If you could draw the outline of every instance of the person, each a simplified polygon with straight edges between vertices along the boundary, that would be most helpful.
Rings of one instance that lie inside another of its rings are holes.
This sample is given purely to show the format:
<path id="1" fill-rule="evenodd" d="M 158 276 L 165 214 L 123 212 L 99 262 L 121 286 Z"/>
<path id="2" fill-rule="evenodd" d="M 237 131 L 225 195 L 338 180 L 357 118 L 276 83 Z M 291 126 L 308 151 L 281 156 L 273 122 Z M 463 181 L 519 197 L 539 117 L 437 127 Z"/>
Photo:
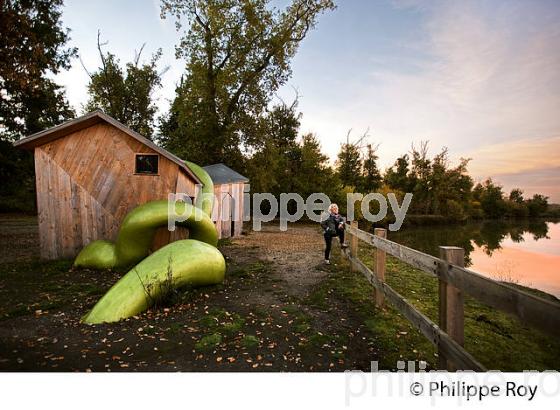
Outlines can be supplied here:
<path id="1" fill-rule="evenodd" d="M 328 207 L 328 216 L 321 221 L 321 227 L 323 228 L 326 247 L 325 250 L 325 263 L 330 265 L 330 255 L 333 237 L 338 237 L 342 248 L 343 249 L 348 247 L 344 241 L 344 230 L 345 218 L 339 214 L 339 210 L 337 204 L 333 203 Z"/>

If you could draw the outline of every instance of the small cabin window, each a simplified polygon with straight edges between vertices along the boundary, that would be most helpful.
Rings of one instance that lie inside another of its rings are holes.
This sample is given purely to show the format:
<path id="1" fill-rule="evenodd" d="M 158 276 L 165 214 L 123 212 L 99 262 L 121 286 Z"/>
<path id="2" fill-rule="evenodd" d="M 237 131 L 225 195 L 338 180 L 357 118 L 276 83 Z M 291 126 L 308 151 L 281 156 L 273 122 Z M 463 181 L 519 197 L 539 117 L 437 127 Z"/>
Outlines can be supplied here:
<path id="1" fill-rule="evenodd" d="M 155 154 L 136 154 L 135 161 L 135 174 L 152 175 L 157 175 L 158 173 L 159 159 L 159 155 Z"/>

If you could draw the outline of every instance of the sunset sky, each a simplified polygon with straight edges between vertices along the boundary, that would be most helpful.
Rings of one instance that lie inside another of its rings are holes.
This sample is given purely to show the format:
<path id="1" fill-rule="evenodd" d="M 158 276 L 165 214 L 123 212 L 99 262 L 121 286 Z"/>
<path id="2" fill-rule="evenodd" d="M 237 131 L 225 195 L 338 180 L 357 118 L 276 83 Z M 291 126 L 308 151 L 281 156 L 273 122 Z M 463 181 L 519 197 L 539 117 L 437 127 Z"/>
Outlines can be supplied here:
<path id="1" fill-rule="evenodd" d="M 560 24 L 560 2 L 556 0 L 544 1 L 494 1 L 339 0 L 337 10 L 322 16 L 316 29 L 306 38 L 293 62 L 293 76 L 278 95 L 285 100 L 292 100 L 295 87 L 300 95 L 300 109 L 303 114 L 302 132 L 314 132 L 320 139 L 323 149 L 333 160 L 349 129 L 355 138 L 370 127 L 369 142 L 379 145 L 380 164 L 382 168 L 391 165 L 396 157 L 409 150 L 412 143 L 430 139 L 432 154 L 444 146 L 448 146 L 452 159 L 471 156 L 470 172 L 478 181 L 490 175 L 508 190 L 519 185 L 527 194 L 544 193 L 554 202 L 560 202 Z M 89 70 L 95 70 L 99 63 L 96 47 L 97 29 L 101 30 L 103 39 L 110 41 L 106 49 L 118 55 L 124 62 L 133 58 L 135 49 L 146 43 L 146 58 L 160 46 L 163 50 L 161 67 L 170 66 L 163 78 L 164 87 L 157 94 L 161 112 L 166 110 L 185 63 L 174 58 L 174 47 L 179 37 L 171 20 L 160 20 L 159 2 L 154 0 L 87 1 L 66 0 L 62 22 L 71 29 L 72 45 L 78 47 L 81 58 Z M 58 81 L 66 87 L 69 100 L 79 113 L 87 98 L 87 76 L 79 61 L 75 59 L 72 69 L 58 76 Z M 287 1 L 275 1 L 282 6 Z"/>

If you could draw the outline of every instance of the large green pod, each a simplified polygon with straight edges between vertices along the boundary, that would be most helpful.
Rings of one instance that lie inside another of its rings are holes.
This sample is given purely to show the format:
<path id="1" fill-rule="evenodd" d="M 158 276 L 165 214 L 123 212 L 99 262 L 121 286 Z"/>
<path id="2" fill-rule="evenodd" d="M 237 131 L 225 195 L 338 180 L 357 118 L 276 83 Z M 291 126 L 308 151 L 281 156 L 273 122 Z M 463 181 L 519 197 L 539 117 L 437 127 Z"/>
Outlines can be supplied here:
<path id="1" fill-rule="evenodd" d="M 200 209 L 190 204 L 182 202 L 169 202 L 165 200 L 152 201 L 137 207 L 127 214 L 121 226 L 115 244 L 103 240 L 95 241 L 89 244 L 79 253 L 74 262 L 74 266 L 91 267 L 101 269 L 107 269 L 117 267 L 125 267 L 140 261 L 147 256 L 158 228 L 167 227 L 169 218 L 177 218 L 177 225 L 188 227 L 189 233 L 189 238 L 198 240 L 216 247 L 218 240 L 218 235 L 214 225 L 208 214 Z"/>
<path id="2" fill-rule="evenodd" d="M 187 285 L 208 285 L 222 282 L 225 274 L 225 261 L 222 255 L 215 247 L 218 241 L 218 234 L 210 217 L 212 210 L 214 196 L 212 180 L 206 171 L 194 163 L 186 163 L 203 185 L 197 196 L 197 203 L 193 205 L 182 202 L 154 201 L 141 205 L 127 214 L 121 226 L 115 243 L 104 240 L 95 241 L 86 246 L 76 258 L 74 265 L 101 269 L 130 266 L 135 263 L 139 263 L 117 282 L 82 319 L 86 323 L 114 322 L 126 318 L 144 311 L 169 290 Z M 177 225 L 188 227 L 189 239 L 172 243 L 149 255 L 150 248 L 158 228 L 171 226 L 175 220 Z"/>
<path id="3" fill-rule="evenodd" d="M 224 277 L 226 266 L 224 258 L 218 249 L 206 243 L 195 240 L 188 239 L 174 242 L 167 245 L 145 259 L 137 265 L 124 276 L 103 296 L 89 313 L 82 318 L 83 322 L 93 324 L 105 322 L 114 322 L 137 314 L 146 310 L 168 290 L 172 288 L 178 288 L 188 285 L 208 285 L 221 283 Z"/>
<path id="4" fill-rule="evenodd" d="M 195 206 L 199 208 L 204 212 L 210 217 L 211 217 L 214 200 L 214 185 L 212 180 L 210 176 L 203 168 L 198 165 L 194 163 L 189 161 L 185 161 L 186 164 L 193 173 L 198 177 L 202 184 L 202 188 L 197 197 L 196 200 Z"/>

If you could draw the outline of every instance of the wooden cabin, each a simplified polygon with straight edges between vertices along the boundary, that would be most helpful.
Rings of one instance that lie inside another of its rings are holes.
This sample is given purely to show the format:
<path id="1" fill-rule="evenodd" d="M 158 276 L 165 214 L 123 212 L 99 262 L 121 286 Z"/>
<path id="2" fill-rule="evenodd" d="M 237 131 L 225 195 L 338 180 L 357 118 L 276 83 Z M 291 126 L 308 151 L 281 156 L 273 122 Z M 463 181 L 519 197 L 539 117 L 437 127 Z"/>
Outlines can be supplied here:
<path id="1" fill-rule="evenodd" d="M 169 193 L 184 193 L 195 199 L 200 181 L 182 160 L 99 110 L 41 132 L 18 141 L 14 145 L 34 152 L 40 246 L 41 258 L 52 259 L 74 257 L 86 244 L 98 239 L 115 240 L 121 223 L 128 212 L 139 205 L 154 200 L 167 199 Z M 153 244 L 154 250 L 170 242 L 188 237 L 186 228 L 179 228 L 170 233 L 165 226 L 159 229 Z"/>
<path id="2" fill-rule="evenodd" d="M 214 186 L 215 200 L 212 217 L 214 221 L 220 238 L 236 237 L 241 235 L 243 226 L 244 192 L 245 184 L 249 182 L 249 179 L 238 173 L 224 164 L 221 163 L 203 167 L 213 180 Z"/>

